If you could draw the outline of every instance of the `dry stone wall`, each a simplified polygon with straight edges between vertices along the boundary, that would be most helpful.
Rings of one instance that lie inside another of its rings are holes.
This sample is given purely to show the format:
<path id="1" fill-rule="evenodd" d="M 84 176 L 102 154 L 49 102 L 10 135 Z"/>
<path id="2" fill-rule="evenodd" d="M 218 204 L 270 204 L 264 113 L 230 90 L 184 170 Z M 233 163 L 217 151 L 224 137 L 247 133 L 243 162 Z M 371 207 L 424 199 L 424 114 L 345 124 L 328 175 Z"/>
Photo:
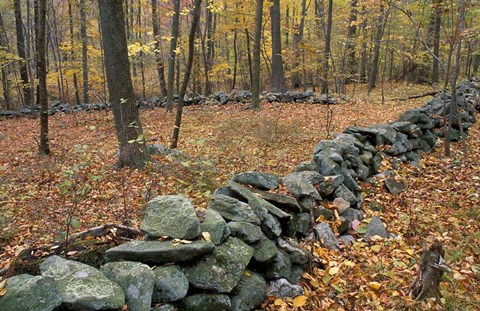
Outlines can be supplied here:
<path id="1" fill-rule="evenodd" d="M 147 204 L 145 217 L 140 228 L 146 235 L 143 241 L 131 241 L 106 251 L 107 264 L 98 269 L 56 256 L 49 257 L 41 266 L 41 276 L 21 275 L 9 278 L 5 296 L 0 298 L 0 309 L 5 311 L 70 309 L 75 310 L 120 310 L 125 303 L 130 310 L 164 310 L 251 310 L 259 307 L 268 295 L 283 297 L 293 297 L 303 294 L 303 289 L 298 284 L 305 269 L 311 262 L 310 254 L 298 244 L 305 239 L 317 240 L 327 248 L 341 251 L 341 244 L 348 244 L 356 239 L 347 233 L 362 217 L 361 181 L 367 181 L 379 172 L 384 159 L 389 157 L 418 166 L 422 153 L 431 152 L 442 133 L 443 111 L 449 107 L 451 100 L 445 93 L 427 102 L 424 107 L 405 112 L 396 122 L 368 127 L 350 127 L 330 140 L 321 140 L 314 149 L 312 160 L 300 163 L 292 173 L 282 177 L 262 172 L 246 172 L 235 175 L 226 186 L 216 190 L 204 213 L 199 213 L 188 198 L 174 195 L 156 197 Z M 452 140 L 460 139 L 460 127 L 465 133 L 475 120 L 474 110 L 479 108 L 478 103 L 480 88 L 471 82 L 459 85 L 457 99 L 462 122 L 454 122 Z M 334 212 L 322 206 L 326 201 L 334 203 L 341 219 L 338 237 L 326 222 L 316 223 L 315 219 L 333 220 Z M 364 236 L 368 238 L 377 235 L 387 238 L 388 233 L 379 217 L 373 217 Z M 401 191 L 401 186 L 392 182 L 388 186 L 391 191 Z M 277 192 L 281 184 L 287 190 L 288 194 Z"/>

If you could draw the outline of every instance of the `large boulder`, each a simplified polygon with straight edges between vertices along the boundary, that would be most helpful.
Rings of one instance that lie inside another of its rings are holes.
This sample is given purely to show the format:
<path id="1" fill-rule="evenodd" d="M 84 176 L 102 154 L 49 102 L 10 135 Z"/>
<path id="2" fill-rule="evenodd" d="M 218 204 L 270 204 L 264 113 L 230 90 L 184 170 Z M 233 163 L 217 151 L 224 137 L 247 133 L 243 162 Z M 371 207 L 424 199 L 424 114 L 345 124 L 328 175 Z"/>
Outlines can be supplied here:
<path id="1" fill-rule="evenodd" d="M 107 261 L 118 261 L 122 260 L 139 261 L 145 263 L 158 265 L 173 262 L 177 263 L 189 261 L 206 254 L 210 253 L 214 250 L 215 246 L 212 242 L 208 241 L 197 240 L 187 244 L 181 243 L 175 243 L 172 241 L 133 241 L 117 246 L 106 251 L 106 257 Z"/>
<path id="2" fill-rule="evenodd" d="M 239 311 L 248 310 L 252 310 L 258 307 L 266 298 L 267 291 L 268 287 L 266 282 L 264 278 L 259 274 L 251 271 L 246 271 L 242 276 L 236 287 L 233 290 L 230 297 L 232 304 L 232 310 Z"/>
<path id="3" fill-rule="evenodd" d="M 62 300 L 57 291 L 54 280 L 50 277 L 38 276 L 34 276 L 26 274 L 22 274 L 12 277 L 7 280 L 6 293 L 3 297 L 0 295 L 0 310 L 5 311 L 49 311 L 54 310 L 61 305 Z"/>
<path id="4" fill-rule="evenodd" d="M 153 293 L 153 302 L 170 302 L 179 300 L 185 297 L 187 294 L 189 287 L 188 279 L 178 266 L 172 265 L 167 266 L 162 266 L 156 267 L 153 272 L 155 276 L 155 281 Z"/>
<path id="5" fill-rule="evenodd" d="M 236 286 L 242 275 L 244 270 L 252 257 L 254 252 L 253 248 L 249 246 L 239 239 L 231 237 L 229 237 L 224 243 L 216 247 L 213 253 L 205 256 L 190 267 L 186 269 L 185 273 L 190 283 L 195 287 L 202 289 L 213 290 L 220 293 L 228 293 Z"/>
<path id="6" fill-rule="evenodd" d="M 200 233 L 200 222 L 197 216 L 194 208 L 190 200 L 181 196 L 170 195 L 166 196 L 159 196 L 151 200 L 147 205 L 145 216 L 141 224 L 140 229 L 147 233 L 150 238 L 158 238 L 162 236 L 169 236 L 173 238 L 186 239 L 194 239 L 198 237 Z"/>
<path id="7" fill-rule="evenodd" d="M 117 284 L 107 279 L 105 275 L 93 267 L 57 256 L 50 256 L 40 266 L 42 276 L 54 278 L 56 287 L 63 304 L 70 309 L 77 310 L 81 310 L 85 309 L 90 310 L 115 309 L 120 309 L 125 302 L 125 296 L 121 287 Z"/>
<path id="8" fill-rule="evenodd" d="M 150 310 L 155 279 L 155 276 L 150 267 L 144 264 L 137 262 L 123 261 L 125 262 L 113 262 L 103 265 L 100 270 L 107 278 L 116 283 L 123 289 L 129 311 L 146 311 Z"/>
<path id="9" fill-rule="evenodd" d="M 233 177 L 233 181 L 243 184 L 249 185 L 265 190 L 269 190 L 278 188 L 279 184 L 279 177 L 275 175 L 268 173 L 252 171 L 248 171 L 250 172 L 246 172 L 238 174 Z"/>

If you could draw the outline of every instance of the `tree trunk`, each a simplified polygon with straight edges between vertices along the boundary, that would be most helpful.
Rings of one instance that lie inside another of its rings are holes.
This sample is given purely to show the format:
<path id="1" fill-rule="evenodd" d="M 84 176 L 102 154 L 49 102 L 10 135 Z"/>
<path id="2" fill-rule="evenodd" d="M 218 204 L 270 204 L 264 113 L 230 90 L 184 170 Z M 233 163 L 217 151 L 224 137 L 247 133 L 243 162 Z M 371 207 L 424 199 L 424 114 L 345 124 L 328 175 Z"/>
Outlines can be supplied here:
<path id="1" fill-rule="evenodd" d="M 237 32 L 237 28 L 235 28 L 234 31 L 233 45 L 234 55 L 233 77 L 233 78 L 231 90 L 233 91 L 235 89 L 236 85 L 237 76 L 238 58 L 237 38 L 238 37 Z"/>
<path id="2" fill-rule="evenodd" d="M 3 94 L 5 103 L 5 109 L 10 111 L 11 107 L 11 103 L 10 90 L 8 76 L 8 65 L 3 65 L 1 68 L 0 72 L 2 85 Z M 3 51 L 8 52 L 8 47 L 6 34 L 1 13 L 0 14 L 0 51 L 5 50 Z"/>
<path id="3" fill-rule="evenodd" d="M 354 80 L 355 71 L 356 67 L 356 35 L 357 29 L 356 25 L 357 17 L 357 6 L 358 0 L 351 0 L 351 7 L 348 28 L 347 32 L 346 55 L 346 69 L 345 73 L 347 76 L 344 82 L 350 82 Z"/>
<path id="4" fill-rule="evenodd" d="M 390 8 L 385 12 L 383 1 L 380 5 L 380 10 L 378 18 L 376 33 L 375 37 L 374 52 L 373 59 L 369 76 L 368 92 L 371 92 L 376 85 L 378 75 L 378 71 L 380 58 L 380 53 L 381 43 L 388 18 Z"/>
<path id="5" fill-rule="evenodd" d="M 295 58 L 293 61 L 293 67 L 295 71 L 292 78 L 293 88 L 297 88 L 303 85 L 300 71 L 297 69 L 300 67 L 301 53 L 300 44 L 302 44 L 304 37 L 305 20 L 306 10 L 306 0 L 302 0 L 301 5 L 301 16 L 300 23 L 298 26 L 298 32 L 295 33 L 293 37 L 293 41 L 295 53 Z"/>
<path id="6" fill-rule="evenodd" d="M 449 272 L 450 268 L 445 263 L 444 258 L 444 251 L 442 245 L 436 242 L 431 245 L 428 251 L 424 248 L 422 258 L 416 278 L 410 287 L 408 294 L 416 300 L 421 300 L 432 297 L 437 298 L 441 297 L 440 293 L 439 286 L 443 276 L 444 272 Z"/>
<path id="7" fill-rule="evenodd" d="M 435 83 L 439 82 L 439 60 L 438 62 L 439 55 L 440 41 L 441 19 L 441 0 L 432 0 L 433 10 L 432 14 L 433 14 L 434 21 L 433 48 L 434 58 L 433 56 L 432 75 L 432 82 Z"/>
<path id="8" fill-rule="evenodd" d="M 30 88 L 27 66 L 28 59 L 27 58 L 25 46 L 25 42 L 24 27 L 22 19 L 21 10 L 21 5 L 20 0 L 14 0 L 15 12 L 16 35 L 17 39 L 17 46 L 18 54 L 22 61 L 20 65 L 20 77 L 22 82 L 22 86 L 24 102 L 24 106 L 29 106 L 33 104 L 32 96 L 32 92 Z"/>
<path id="9" fill-rule="evenodd" d="M 87 28 L 86 20 L 85 5 L 85 0 L 80 0 L 80 33 L 82 45 L 82 73 L 83 95 L 83 103 L 89 104 L 89 87 L 88 66 L 88 50 L 87 43 L 88 45 Z"/>
<path id="10" fill-rule="evenodd" d="M 38 23 L 37 27 L 38 31 L 37 42 L 37 56 L 36 61 L 37 65 L 38 91 L 38 98 L 40 105 L 40 144 L 39 149 L 40 153 L 46 155 L 50 154 L 48 131 L 48 114 L 47 81 L 46 47 L 46 0 L 38 0 Z"/>
<path id="11" fill-rule="evenodd" d="M 121 167 L 127 166 L 139 168 L 144 166 L 147 159 L 146 149 L 141 124 L 130 73 L 125 27 L 124 13 L 122 6 L 122 0 L 99 0 L 100 23 L 102 32 L 102 38 L 104 50 L 106 74 L 109 92 L 109 99 L 112 105 L 112 109 L 114 116 L 116 132 L 119 144 L 119 157 L 118 166 Z"/>
<path id="12" fill-rule="evenodd" d="M 173 132 L 170 148 L 177 148 L 180 129 L 183 110 L 183 100 L 185 95 L 189 80 L 193 62 L 194 54 L 194 47 L 195 35 L 198 24 L 200 18 L 201 10 L 201 4 L 202 0 L 195 0 L 195 4 L 194 9 L 192 23 L 189 35 L 188 48 L 188 55 L 185 73 L 180 91 L 179 98 L 179 102 L 177 106 L 175 125 Z"/>
<path id="13" fill-rule="evenodd" d="M 205 95 L 209 96 L 212 92 L 212 84 L 209 77 L 213 63 L 213 43 L 214 45 L 213 38 L 213 14 L 210 7 L 211 1 L 207 1 L 206 14 L 206 48 L 205 62 Z"/>
<path id="14" fill-rule="evenodd" d="M 331 36 L 332 26 L 333 4 L 333 0 L 329 0 L 329 3 L 327 17 L 327 26 L 325 38 L 324 60 L 323 61 L 323 77 L 321 93 L 324 94 L 328 94 L 328 76 L 330 56 L 331 47 Z"/>
<path id="15" fill-rule="evenodd" d="M 282 93 L 286 91 L 286 85 L 283 64 L 282 56 L 281 35 L 281 29 L 280 6 L 280 0 L 273 0 L 273 4 L 270 9 L 271 17 L 271 24 L 272 46 L 272 67 L 271 90 L 273 92 L 278 92 Z"/>
<path id="16" fill-rule="evenodd" d="M 253 82 L 253 70 L 252 57 L 250 40 L 250 36 L 248 28 L 246 28 L 245 31 L 246 38 L 247 54 L 249 69 L 250 88 L 252 88 Z"/>
<path id="17" fill-rule="evenodd" d="M 259 97 L 260 93 L 260 70 L 261 62 L 260 64 L 261 42 L 262 29 L 263 9 L 263 0 L 257 0 L 256 5 L 256 11 L 254 41 L 253 51 L 252 78 L 252 84 L 251 88 L 252 90 L 251 109 L 257 110 L 260 109 L 260 101 Z"/>
<path id="18" fill-rule="evenodd" d="M 72 1 L 74 0 L 69 0 L 68 3 L 69 26 L 70 34 L 70 58 L 73 63 L 75 61 L 74 44 L 74 27 L 73 22 Z M 75 71 L 73 73 L 73 78 L 72 76 L 74 88 L 75 100 L 76 105 L 80 105 L 80 97 L 79 92 L 77 75 Z"/>
<path id="19" fill-rule="evenodd" d="M 174 10 L 172 18 L 172 31 L 170 45 L 170 49 L 168 63 L 167 100 L 166 109 L 169 113 L 173 111 L 173 103 L 175 71 L 175 66 L 177 42 L 179 31 L 179 26 L 180 4 L 180 0 L 174 0 Z"/>
<path id="20" fill-rule="evenodd" d="M 162 59 L 160 41 L 160 30 L 157 11 L 157 0 L 151 0 L 152 12 L 152 26 L 153 34 L 155 42 L 154 46 L 155 52 L 155 57 L 157 73 L 159 78 L 160 88 L 162 96 L 167 96 L 167 91 L 165 78 L 164 71 L 164 64 Z"/>

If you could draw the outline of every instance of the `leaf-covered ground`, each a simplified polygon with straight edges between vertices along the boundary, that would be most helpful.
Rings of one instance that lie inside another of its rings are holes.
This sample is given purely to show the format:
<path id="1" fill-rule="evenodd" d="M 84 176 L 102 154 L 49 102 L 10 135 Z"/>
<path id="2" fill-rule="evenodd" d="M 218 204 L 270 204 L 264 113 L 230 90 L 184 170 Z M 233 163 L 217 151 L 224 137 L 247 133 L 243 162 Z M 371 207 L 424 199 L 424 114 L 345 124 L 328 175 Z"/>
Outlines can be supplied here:
<path id="1" fill-rule="evenodd" d="M 313 148 L 320 139 L 326 138 L 327 106 L 306 104 L 263 104 L 261 112 L 248 111 L 246 103 L 237 105 L 186 107 L 178 150 L 191 157 L 178 160 L 156 156 L 157 163 L 142 171 L 114 169 L 117 148 L 111 112 L 82 113 L 73 115 L 56 115 L 51 118 L 50 129 L 52 156 L 43 158 L 37 154 L 38 120 L 24 118 L 0 121 L 0 181 L 0 269 L 8 265 L 16 253 L 27 247 L 51 242 L 65 236 L 68 219 L 73 232 L 109 222 L 138 225 L 147 199 L 159 194 L 187 194 L 199 208 L 204 208 L 212 192 L 234 174 L 248 170 L 262 170 L 284 175 L 292 171 L 295 165 L 310 158 Z M 359 242 L 340 254 L 319 248 L 313 250 L 328 269 L 318 269 L 304 279 L 307 300 L 272 300 L 267 309 L 343 310 L 426 309 L 426 305 L 412 302 L 404 295 L 415 274 L 422 241 L 430 242 L 437 238 L 446 247 L 446 259 L 454 271 L 442 285 L 445 308 L 452 310 L 478 309 L 480 298 L 479 261 L 480 253 L 479 230 L 480 156 L 479 127 L 475 124 L 468 141 L 468 162 L 462 163 L 458 148 L 451 158 L 445 158 L 440 150 L 425 157 L 423 170 L 403 165 L 396 176 L 407 183 L 407 191 L 397 196 L 387 194 L 381 181 L 374 185 L 364 185 L 366 206 L 374 201 L 385 205 L 385 213 L 372 212 L 366 208 L 367 219 L 374 214 L 379 215 L 398 238 L 372 242 Z M 426 99 L 381 104 L 380 94 L 367 95 L 358 90 L 347 93 L 350 98 L 334 106 L 331 132 L 339 132 L 349 125 L 365 125 L 393 121 L 405 110 L 423 105 Z M 160 109 L 141 111 L 148 143 L 159 143 L 168 146 L 174 117 Z M 400 97 L 424 92 L 421 88 L 402 85 L 388 85 L 385 97 Z"/>

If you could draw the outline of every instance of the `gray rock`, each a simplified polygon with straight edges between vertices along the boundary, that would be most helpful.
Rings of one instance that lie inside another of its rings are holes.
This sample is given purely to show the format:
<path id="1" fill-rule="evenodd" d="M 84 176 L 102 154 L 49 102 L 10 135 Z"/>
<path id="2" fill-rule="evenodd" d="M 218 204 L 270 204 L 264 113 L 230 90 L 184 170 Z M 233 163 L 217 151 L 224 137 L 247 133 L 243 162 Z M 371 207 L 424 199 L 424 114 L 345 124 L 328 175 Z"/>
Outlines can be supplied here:
<path id="1" fill-rule="evenodd" d="M 150 310 L 152 300 L 152 296 L 155 280 L 155 276 L 150 267 L 138 262 L 113 262 L 103 265 L 99 270 L 110 280 L 120 285 L 125 295 L 126 303 L 129 310 L 133 311 Z"/>
<path id="2" fill-rule="evenodd" d="M 374 156 L 371 165 L 372 172 L 373 174 L 377 174 L 380 170 L 382 166 L 383 156 L 381 152 L 377 152 Z"/>
<path id="3" fill-rule="evenodd" d="M 357 168 L 356 166 L 355 171 L 359 179 L 360 178 L 362 180 L 366 180 L 371 174 L 370 175 L 370 171 L 369 167 L 368 167 L 362 163 L 358 163 Z"/>
<path id="4" fill-rule="evenodd" d="M 263 199 L 248 189 L 233 181 L 228 181 L 229 186 L 239 195 L 245 199 L 261 221 L 265 219 L 267 212 L 281 219 L 284 218 L 288 219 L 291 218 L 291 215 L 283 211 L 274 205 Z"/>
<path id="5" fill-rule="evenodd" d="M 364 165 L 369 166 L 373 160 L 373 154 L 371 152 L 365 151 L 363 153 L 359 155 L 359 159 Z"/>
<path id="6" fill-rule="evenodd" d="M 278 219 L 272 215 L 268 213 L 262 221 L 261 228 L 263 232 L 267 237 L 271 239 L 275 239 L 279 237 L 282 233 L 282 228 L 280 223 Z"/>
<path id="7" fill-rule="evenodd" d="M 345 177 L 341 174 L 338 175 L 328 176 L 325 177 L 325 181 L 320 183 L 320 184 L 317 189 L 319 193 L 322 197 L 325 197 L 333 193 L 336 188 L 342 184 L 345 179 Z"/>
<path id="8" fill-rule="evenodd" d="M 299 203 L 301 207 L 301 211 L 304 212 L 308 212 L 312 209 L 316 207 L 317 203 L 315 199 L 314 198 L 309 196 L 306 196 L 299 199 Z"/>
<path id="9" fill-rule="evenodd" d="M 294 237 L 298 233 L 303 234 L 301 235 L 305 236 L 310 232 L 311 228 L 311 221 L 309 213 L 300 213 L 295 215 L 293 219 L 288 223 L 288 228 L 289 236 Z"/>
<path id="10" fill-rule="evenodd" d="M 275 175 L 269 173 L 250 171 L 238 174 L 233 177 L 233 181 L 243 184 L 251 185 L 260 189 L 270 190 L 278 188 L 279 184 L 279 177 Z"/>
<path id="11" fill-rule="evenodd" d="M 379 126 L 375 129 L 377 129 L 375 144 L 377 146 L 386 145 L 384 144 L 390 145 L 394 144 L 396 140 L 397 135 L 397 131 L 391 126 L 387 125 L 382 125 L 384 126 Z"/>
<path id="12" fill-rule="evenodd" d="M 344 179 L 343 184 L 350 190 L 354 193 L 357 192 L 361 191 L 361 189 L 360 187 L 352 175 L 352 171 L 342 168 L 341 172 L 344 177 Z"/>
<path id="13" fill-rule="evenodd" d="M 314 161 L 303 161 L 296 166 L 294 170 L 295 172 L 310 171 L 316 171 L 319 169 Z"/>
<path id="14" fill-rule="evenodd" d="M 297 200 L 291 196 L 280 194 L 268 192 L 260 190 L 252 189 L 254 193 L 259 195 L 264 199 L 278 207 L 281 208 L 292 211 L 296 212 L 300 212 L 301 208 Z"/>
<path id="15" fill-rule="evenodd" d="M 349 223 L 349 229 L 351 223 L 356 220 L 361 221 L 363 218 L 363 214 L 360 210 L 352 208 L 349 208 L 340 214 L 340 215 L 346 219 Z"/>
<path id="16" fill-rule="evenodd" d="M 315 226 L 314 230 L 315 230 L 316 234 L 311 236 L 310 238 L 317 237 L 324 247 L 329 248 L 327 249 L 339 250 L 340 248 L 338 240 L 330 227 L 327 223 L 320 223 Z"/>
<path id="17" fill-rule="evenodd" d="M 392 178 L 386 178 L 384 182 L 387 189 L 390 193 L 396 195 L 401 193 L 405 190 L 405 186 L 403 182 L 399 182 Z"/>
<path id="18" fill-rule="evenodd" d="M 325 220 L 329 220 L 333 219 L 334 215 L 333 211 L 329 209 L 322 206 L 317 206 L 317 207 L 313 209 L 313 213 L 316 220 L 317 219 L 321 216 L 323 216 Z"/>
<path id="19" fill-rule="evenodd" d="M 212 294 L 202 293 L 186 297 L 180 301 L 181 310 L 188 311 L 225 311 L 232 310 L 232 306 L 231 301 L 229 296 L 222 294 Z"/>
<path id="20" fill-rule="evenodd" d="M 364 236 L 365 239 L 367 239 L 377 235 L 385 239 L 388 235 L 385 226 L 378 216 L 373 216 L 370 222 L 367 226 L 367 231 Z"/>
<path id="21" fill-rule="evenodd" d="M 153 293 L 153 302 L 171 302 L 179 300 L 183 298 L 187 295 L 189 284 L 188 280 L 184 273 L 180 269 L 180 268 L 174 265 L 168 266 L 162 266 L 156 267 L 153 271 L 155 275 L 155 283 Z"/>
<path id="22" fill-rule="evenodd" d="M 339 164 L 340 163 L 344 161 L 344 159 L 341 154 L 340 152 L 335 149 L 332 149 L 336 146 L 335 141 L 331 149 L 327 149 L 323 150 L 317 154 L 315 155 L 319 157 L 327 158 Z"/>
<path id="23" fill-rule="evenodd" d="M 267 294 L 268 296 L 272 296 L 284 298 L 293 298 L 304 294 L 304 291 L 302 287 L 298 285 L 293 285 L 287 280 L 283 278 L 275 280 L 269 282 L 269 286 Z"/>
<path id="24" fill-rule="evenodd" d="M 324 150 L 331 149 L 333 148 L 334 142 L 331 140 L 321 140 L 315 147 L 313 151 L 314 156 L 315 155 L 319 153 Z"/>
<path id="25" fill-rule="evenodd" d="M 266 299 L 268 286 L 264 278 L 260 274 L 250 271 L 246 271 L 242 276 L 239 282 L 232 292 L 231 296 L 230 296 L 232 304 L 232 310 L 239 311 L 252 310 L 260 306 L 262 302 Z"/>
<path id="26" fill-rule="evenodd" d="M 202 232 L 208 232 L 210 235 L 210 239 L 213 244 L 218 245 L 225 239 L 229 236 L 230 232 L 224 219 L 219 213 L 212 209 L 205 209 L 204 220 L 200 226 Z"/>
<path id="27" fill-rule="evenodd" d="M 190 200 L 181 196 L 168 195 L 170 196 L 159 196 L 153 199 L 147 204 L 145 216 L 141 224 L 140 229 L 146 232 L 149 237 L 153 238 L 157 238 L 161 236 L 169 236 L 173 238 L 186 239 L 194 239 L 198 237 L 200 233 L 200 222 L 197 216 L 194 208 Z"/>
<path id="28" fill-rule="evenodd" d="M 64 305 L 71 309 L 86 309 L 90 310 L 113 309 L 120 309 L 125 302 L 125 297 L 122 288 L 115 283 L 109 280 L 98 270 L 85 264 L 62 258 L 58 256 L 50 256 L 40 266 L 42 276 L 54 278 L 58 293 L 61 298 Z"/>
<path id="29" fill-rule="evenodd" d="M 323 181 L 323 176 L 317 173 L 311 172 L 302 172 L 298 173 L 292 173 L 282 178 L 282 182 L 289 191 L 294 197 L 298 199 L 305 196 L 309 196 L 317 200 L 321 200 L 321 197 L 315 187 L 309 182 L 318 180 L 318 182 Z"/>
<path id="30" fill-rule="evenodd" d="M 370 202 L 368 205 L 370 209 L 370 210 L 374 211 L 383 212 L 381 213 L 385 212 L 385 207 L 381 204 L 377 202 L 373 201 L 375 202 Z"/>
<path id="31" fill-rule="evenodd" d="M 421 138 L 418 139 L 419 146 L 419 150 L 426 153 L 431 153 L 433 149 L 432 148 L 426 141 Z"/>
<path id="32" fill-rule="evenodd" d="M 298 264 L 302 265 L 308 262 L 309 256 L 308 252 L 302 248 L 301 248 L 299 244 L 292 240 L 287 240 L 280 238 L 277 241 L 277 243 L 278 247 L 286 252 L 289 256 L 292 263 L 293 264 Z"/>
<path id="33" fill-rule="evenodd" d="M 213 194 L 213 198 L 214 197 L 218 195 L 223 195 L 229 197 L 236 198 L 234 199 L 239 199 L 238 195 L 229 187 L 228 186 L 224 186 L 216 189 Z"/>
<path id="34" fill-rule="evenodd" d="M 7 280 L 6 292 L 4 296 L 0 296 L 0 310 L 5 311 L 49 311 L 54 310 L 61 305 L 62 300 L 57 291 L 54 280 L 50 277 L 38 276 L 34 276 L 26 274 L 22 274 L 12 277 Z"/>
<path id="35" fill-rule="evenodd" d="M 223 195 L 215 195 L 209 203 L 207 208 L 217 212 L 224 218 L 228 220 L 237 221 L 241 221 L 248 222 L 259 225 L 260 224 L 260 220 L 255 212 L 249 205 L 238 200 L 234 198 Z"/>
<path id="36" fill-rule="evenodd" d="M 345 234 L 340 236 L 339 235 L 338 239 L 341 244 L 348 246 L 353 244 L 356 240 L 352 235 L 348 234 Z"/>
<path id="37" fill-rule="evenodd" d="M 408 161 L 412 163 L 413 165 L 417 165 L 420 161 L 421 160 L 421 156 L 414 152 L 409 152 L 404 155 L 406 156 Z"/>
<path id="38" fill-rule="evenodd" d="M 412 110 L 407 111 L 397 120 L 400 122 L 409 122 L 415 124 L 416 124 L 422 129 L 426 128 L 430 123 L 431 125 L 431 119 L 420 109 L 414 109 Z"/>
<path id="39" fill-rule="evenodd" d="M 246 222 L 236 222 L 232 221 L 227 224 L 230 231 L 230 235 L 234 237 L 238 238 L 248 244 L 252 244 L 260 240 L 264 236 L 259 226 Z"/>
<path id="40" fill-rule="evenodd" d="M 276 254 L 277 252 L 277 248 L 274 242 L 273 242 L 269 239 L 265 237 L 265 238 L 260 239 L 257 243 L 253 244 L 254 250 L 253 257 L 255 261 L 261 263 L 265 263 L 271 261 Z"/>
<path id="41" fill-rule="evenodd" d="M 316 163 L 318 167 L 318 171 L 321 175 L 326 176 L 337 175 L 341 173 L 341 169 L 339 165 L 334 161 L 331 159 L 327 157 L 323 157 L 319 155 L 315 155 L 317 156 L 314 156 L 315 163 Z"/>
<path id="42" fill-rule="evenodd" d="M 162 304 L 161 306 L 155 307 L 152 308 L 151 311 L 178 311 L 178 310 L 174 305 L 170 304 Z"/>
<path id="43" fill-rule="evenodd" d="M 106 257 L 107 261 L 118 261 L 123 260 L 138 261 L 150 264 L 162 264 L 174 262 L 177 263 L 189 261 L 206 254 L 210 253 L 214 250 L 215 246 L 212 242 L 198 240 L 188 244 L 176 244 L 171 241 L 133 241 L 117 246 L 106 251 Z"/>
<path id="44" fill-rule="evenodd" d="M 261 274 L 268 279 L 283 278 L 289 278 L 291 274 L 292 263 L 289 256 L 284 250 L 278 249 L 276 254 L 274 257 L 272 262 L 268 264 L 265 268 L 261 270 Z"/>
<path id="45" fill-rule="evenodd" d="M 224 243 L 216 247 L 213 253 L 205 256 L 192 266 L 186 269 L 185 273 L 190 283 L 194 286 L 201 289 L 214 290 L 220 293 L 228 293 L 236 286 L 242 275 L 244 270 L 252 257 L 254 252 L 253 248 L 249 246 L 239 239 L 229 237 Z"/>
<path id="46" fill-rule="evenodd" d="M 345 200 L 350 203 L 351 206 L 356 206 L 357 202 L 357 199 L 353 193 L 344 185 L 340 185 L 334 192 L 334 196 L 337 198 L 341 198 Z"/>

